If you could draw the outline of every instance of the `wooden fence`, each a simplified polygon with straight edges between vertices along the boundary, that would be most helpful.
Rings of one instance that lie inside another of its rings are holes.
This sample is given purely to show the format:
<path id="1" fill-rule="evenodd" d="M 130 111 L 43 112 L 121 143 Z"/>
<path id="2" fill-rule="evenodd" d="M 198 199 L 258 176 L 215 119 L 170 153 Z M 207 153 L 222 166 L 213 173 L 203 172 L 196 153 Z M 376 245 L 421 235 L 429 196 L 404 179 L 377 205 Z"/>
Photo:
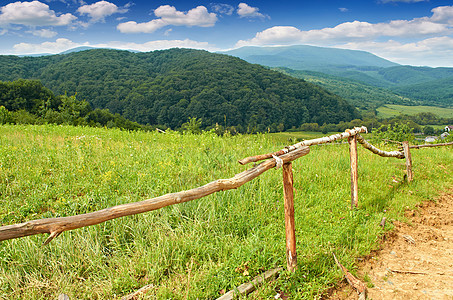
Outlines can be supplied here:
<path id="1" fill-rule="evenodd" d="M 359 133 L 367 132 L 367 128 L 362 126 L 337 134 L 321 138 L 303 141 L 275 152 L 249 157 L 239 160 L 239 163 L 243 165 L 254 162 L 265 161 L 228 179 L 220 179 L 190 190 L 167 194 L 162 196 L 141 201 L 119 205 L 93 212 L 73 216 L 32 220 L 27 222 L 0 227 L 0 241 L 39 234 L 47 233 L 50 235 L 43 244 L 46 244 L 65 231 L 98 224 L 103 222 L 121 217 L 144 213 L 171 205 L 190 201 L 201 198 L 216 192 L 237 188 L 257 177 L 271 168 L 283 168 L 283 185 L 285 220 L 287 266 L 288 271 L 294 271 L 297 266 L 297 258 L 295 233 L 292 161 L 308 154 L 310 150 L 310 146 L 328 143 L 347 138 L 349 145 L 351 172 L 351 210 L 358 206 L 358 166 L 357 143 L 372 152 L 383 157 L 394 157 L 400 159 L 406 158 L 407 179 L 410 183 L 413 179 L 410 149 L 417 148 L 453 145 L 453 143 L 431 145 L 409 146 L 409 142 L 403 142 L 400 151 L 387 152 L 379 149 L 367 142 Z"/>

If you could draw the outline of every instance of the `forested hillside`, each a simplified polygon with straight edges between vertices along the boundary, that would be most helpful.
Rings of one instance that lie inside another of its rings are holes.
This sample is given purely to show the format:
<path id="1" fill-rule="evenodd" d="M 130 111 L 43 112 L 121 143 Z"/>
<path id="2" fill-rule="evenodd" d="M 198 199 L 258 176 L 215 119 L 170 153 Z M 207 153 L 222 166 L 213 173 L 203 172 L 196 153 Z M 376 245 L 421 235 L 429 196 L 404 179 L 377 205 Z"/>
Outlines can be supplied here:
<path id="1" fill-rule="evenodd" d="M 202 118 L 203 128 L 217 124 L 227 127 L 235 126 L 241 131 L 263 131 L 284 124 L 285 128 L 297 127 L 306 122 L 327 123 L 336 123 L 357 118 L 358 114 L 354 107 L 338 96 L 334 95 L 315 85 L 259 66 L 250 64 L 238 58 L 196 50 L 176 49 L 143 53 L 133 53 L 126 51 L 98 49 L 60 55 L 33 57 L 0 56 L 0 80 L 9 81 L 21 78 L 38 79 L 56 94 L 77 94 L 77 98 L 86 100 L 95 108 L 107 108 L 113 113 L 118 113 L 131 120 L 144 124 L 159 124 L 178 129 L 190 117 Z"/>
<path id="2" fill-rule="evenodd" d="M 300 78 L 318 85 L 342 97 L 357 107 L 363 110 L 373 110 L 385 104 L 416 105 L 418 102 L 406 97 L 400 96 L 386 89 L 365 84 L 360 81 L 350 79 L 313 71 L 294 70 L 286 68 L 275 68 L 279 71 L 297 78 Z"/>

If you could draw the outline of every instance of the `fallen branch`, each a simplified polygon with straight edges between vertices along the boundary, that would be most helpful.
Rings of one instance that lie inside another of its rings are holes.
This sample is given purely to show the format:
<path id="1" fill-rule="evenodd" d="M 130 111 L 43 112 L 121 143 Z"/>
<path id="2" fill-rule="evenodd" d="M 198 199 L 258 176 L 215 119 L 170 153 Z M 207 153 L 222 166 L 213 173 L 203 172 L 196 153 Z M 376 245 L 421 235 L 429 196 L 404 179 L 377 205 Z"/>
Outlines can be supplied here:
<path id="1" fill-rule="evenodd" d="M 357 140 L 364 148 L 369 150 L 375 154 L 376 154 L 383 157 L 393 157 L 401 159 L 405 158 L 404 153 L 399 151 L 393 151 L 389 152 L 381 150 L 377 148 L 369 143 L 359 134 L 357 134 Z"/>
<path id="2" fill-rule="evenodd" d="M 29 221 L 24 223 L 4 226 L 0 227 L 0 241 L 33 235 L 46 233 L 50 234 L 49 238 L 45 241 L 45 245 L 62 232 L 79 228 L 98 224 L 103 222 L 121 217 L 133 215 L 151 211 L 175 204 L 198 199 L 219 191 L 235 189 L 257 177 L 266 171 L 276 166 L 276 159 L 270 159 L 252 168 L 240 173 L 229 179 L 220 179 L 190 190 L 173 193 L 142 201 L 124 204 L 85 214 L 58 218 L 51 218 Z M 284 163 L 288 163 L 309 153 L 309 147 L 303 147 L 279 157 Z"/>
<path id="3" fill-rule="evenodd" d="M 385 227 L 386 219 L 386 217 L 383 217 L 380 223 L 380 225 L 383 229 Z"/>
<path id="4" fill-rule="evenodd" d="M 412 244 L 415 244 L 416 243 L 414 239 L 414 238 L 409 235 L 402 235 L 403 238 L 408 242 Z"/>
<path id="5" fill-rule="evenodd" d="M 301 147 L 329 143 L 340 139 L 344 139 L 357 134 L 361 132 L 367 132 L 367 128 L 363 126 L 361 127 L 356 127 L 350 130 L 349 129 L 342 133 L 337 134 L 326 137 L 318 138 L 319 139 L 306 140 L 290 146 L 286 147 L 286 148 L 276 152 L 253 156 L 242 159 L 238 161 L 241 165 L 244 165 L 253 162 L 255 162 L 270 158 L 274 156 L 279 156 L 288 153 L 297 149 Z"/>
<path id="6" fill-rule="evenodd" d="M 453 142 L 447 142 L 449 143 L 432 144 L 417 145 L 409 146 L 410 149 L 416 149 L 428 147 L 435 147 L 446 146 L 453 145 Z"/>
<path id="7" fill-rule="evenodd" d="M 221 296 L 216 300 L 231 300 L 236 298 L 236 296 L 249 294 L 255 290 L 257 286 L 262 285 L 265 281 L 276 277 L 276 275 L 283 269 L 281 268 L 277 268 L 275 269 L 269 270 L 262 274 L 254 278 L 251 282 L 247 283 L 245 283 Z"/>
<path id="8" fill-rule="evenodd" d="M 359 280 L 355 277 L 339 262 L 334 253 L 332 253 L 334 257 L 334 259 L 336 263 L 339 267 L 350 285 L 356 290 L 359 295 L 359 300 L 365 300 L 367 297 L 367 287 Z"/>
<path id="9" fill-rule="evenodd" d="M 427 272 L 411 271 L 398 270 L 388 269 L 389 271 L 394 273 L 409 274 L 414 274 L 418 275 L 417 274 L 425 275 L 429 274 Z"/>
<path id="10" fill-rule="evenodd" d="M 166 133 L 166 132 L 158 128 L 156 128 L 156 131 L 160 133 Z"/>
<path id="11" fill-rule="evenodd" d="M 147 292 L 151 289 L 155 287 L 152 283 L 141 288 L 133 293 L 128 295 L 121 298 L 121 300 L 133 300 L 138 299 L 139 296 L 146 293 Z"/>

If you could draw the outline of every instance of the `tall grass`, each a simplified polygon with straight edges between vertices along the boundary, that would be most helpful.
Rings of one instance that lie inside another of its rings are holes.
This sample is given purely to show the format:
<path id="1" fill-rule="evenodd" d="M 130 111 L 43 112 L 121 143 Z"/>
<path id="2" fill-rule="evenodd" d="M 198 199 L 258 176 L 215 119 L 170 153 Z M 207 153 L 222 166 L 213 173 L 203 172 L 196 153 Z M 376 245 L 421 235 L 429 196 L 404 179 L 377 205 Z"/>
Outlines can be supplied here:
<path id="1" fill-rule="evenodd" d="M 116 299 L 150 283 L 155 286 L 145 297 L 163 299 L 214 299 L 221 293 L 247 281 L 263 271 L 278 266 L 286 266 L 281 170 L 271 170 L 239 189 L 217 193 L 204 198 L 139 215 L 117 219 L 101 224 L 64 233 L 46 246 L 40 246 L 47 236 L 32 236 L 0 243 L 0 299 L 41 299 L 56 298 L 59 293 L 66 293 L 73 299 Z M 280 149 L 285 145 L 266 135 L 219 137 L 213 134 L 194 135 L 164 134 L 63 126 L 6 126 L 0 126 L 0 218 L 2 225 L 11 224 L 39 218 L 74 215 L 196 187 L 216 179 L 230 177 L 251 166 L 239 166 L 237 159 Z M 359 148 L 359 209 L 350 212 L 349 158 L 347 145 L 311 146 L 311 153 L 294 162 L 296 228 L 298 268 L 294 274 L 284 273 L 278 280 L 264 286 L 254 293 L 255 298 L 269 298 L 281 290 L 297 299 L 315 298 L 341 278 L 331 255 L 332 250 L 348 268 L 354 270 L 356 258 L 367 254 L 378 246 L 379 236 L 384 232 L 378 225 L 384 215 L 390 220 L 402 218 L 402 212 L 452 186 L 453 155 L 450 147 L 414 150 L 412 154 L 415 181 L 409 185 L 403 183 L 404 161 L 379 157 Z"/>

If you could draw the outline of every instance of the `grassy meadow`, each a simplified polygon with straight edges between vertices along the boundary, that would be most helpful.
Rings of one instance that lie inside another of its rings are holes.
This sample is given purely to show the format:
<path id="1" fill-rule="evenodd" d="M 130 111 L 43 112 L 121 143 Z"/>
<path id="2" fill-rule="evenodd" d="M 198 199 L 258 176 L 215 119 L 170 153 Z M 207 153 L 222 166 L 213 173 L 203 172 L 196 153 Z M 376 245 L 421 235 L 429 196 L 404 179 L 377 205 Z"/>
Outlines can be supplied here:
<path id="1" fill-rule="evenodd" d="M 428 112 L 433 113 L 437 115 L 442 118 L 453 118 L 453 108 L 446 108 L 431 106 L 411 106 L 397 105 L 387 104 L 377 108 L 378 116 L 382 118 L 389 118 L 397 116 L 401 114 L 414 115 L 420 113 Z"/>
<path id="2" fill-rule="evenodd" d="M 142 299 L 213 299 L 268 269 L 286 266 L 284 216 L 281 170 L 272 169 L 236 190 L 221 192 L 194 201 L 63 233 L 46 246 L 41 246 L 47 235 L 38 235 L 0 242 L 0 299 L 56 299 L 61 292 L 73 299 L 118 299 L 148 284 L 154 286 Z M 66 216 L 93 211 L 119 204 L 142 200 L 199 186 L 220 178 L 228 178 L 250 167 L 238 165 L 237 160 L 247 156 L 280 150 L 286 143 L 269 135 L 219 137 L 212 133 L 197 135 L 182 135 L 178 133 L 132 132 L 108 129 L 45 125 L 39 126 L 2 125 L 0 129 L 0 223 L 6 225 L 41 218 Z M 451 147 L 412 150 L 414 181 L 409 185 L 404 183 L 405 160 L 378 157 L 359 146 L 359 209 L 350 211 L 350 182 L 348 146 L 343 144 L 311 146 L 311 152 L 293 163 L 298 267 L 294 274 L 283 272 L 278 279 L 265 285 L 248 297 L 255 299 L 270 299 L 280 290 L 296 299 L 317 299 L 343 277 L 333 261 L 332 250 L 346 267 L 354 272 L 357 260 L 379 246 L 379 240 L 384 231 L 393 228 L 389 221 L 384 230 L 378 226 L 383 216 L 391 219 L 404 219 L 403 212 L 453 186 L 453 153 Z"/>

